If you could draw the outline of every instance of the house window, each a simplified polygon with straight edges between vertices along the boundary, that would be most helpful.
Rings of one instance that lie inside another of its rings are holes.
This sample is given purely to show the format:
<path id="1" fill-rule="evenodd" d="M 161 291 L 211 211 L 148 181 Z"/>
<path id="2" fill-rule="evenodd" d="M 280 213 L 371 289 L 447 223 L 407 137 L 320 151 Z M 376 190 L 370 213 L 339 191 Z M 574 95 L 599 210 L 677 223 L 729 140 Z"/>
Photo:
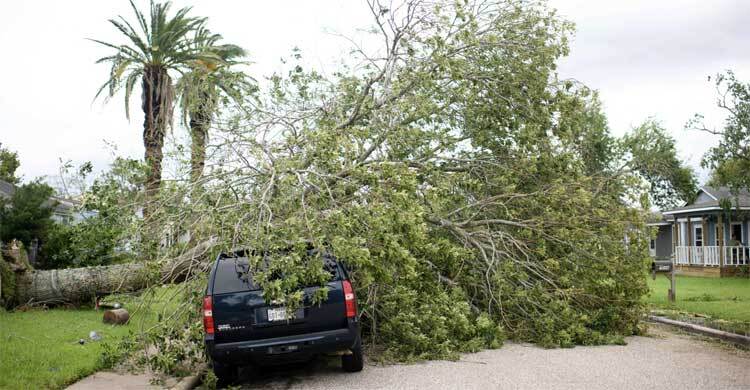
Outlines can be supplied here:
<path id="1" fill-rule="evenodd" d="M 695 226 L 694 229 L 694 246 L 703 246 L 703 234 L 702 227 L 700 226 Z"/>
<path id="2" fill-rule="evenodd" d="M 715 237 L 716 245 L 719 246 L 723 246 L 724 244 L 724 238 L 723 231 L 721 231 L 719 224 L 715 225 Z"/>
<path id="3" fill-rule="evenodd" d="M 742 227 L 742 222 L 732 222 L 730 226 L 730 237 L 729 246 L 737 246 L 742 245 L 742 238 L 743 234 Z"/>
<path id="4" fill-rule="evenodd" d="M 650 249 L 653 250 L 655 249 L 655 239 L 651 239 L 650 242 Z"/>
<path id="5" fill-rule="evenodd" d="M 680 233 L 679 242 L 681 246 L 685 246 L 689 245 L 687 232 L 688 226 L 685 222 L 680 222 L 679 231 Z"/>

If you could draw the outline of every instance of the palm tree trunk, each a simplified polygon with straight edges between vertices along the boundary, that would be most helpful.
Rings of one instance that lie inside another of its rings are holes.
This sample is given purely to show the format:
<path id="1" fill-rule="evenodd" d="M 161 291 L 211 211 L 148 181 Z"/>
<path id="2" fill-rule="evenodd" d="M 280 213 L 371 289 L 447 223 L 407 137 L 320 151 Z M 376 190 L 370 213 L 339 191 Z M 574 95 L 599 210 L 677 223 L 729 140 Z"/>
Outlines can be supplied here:
<path id="1" fill-rule="evenodd" d="M 213 105 L 212 93 L 203 91 L 200 101 L 197 107 L 190 112 L 190 120 L 189 124 L 191 133 L 191 182 L 196 183 L 202 175 L 205 166 L 206 152 L 206 144 L 212 116 L 214 104 Z"/>
<path id="2" fill-rule="evenodd" d="M 144 210 L 144 219 L 148 220 L 153 214 L 156 208 L 155 199 L 159 191 L 161 179 L 163 154 L 162 150 L 167 127 L 171 124 L 173 93 L 170 77 L 164 67 L 149 66 L 145 69 L 142 81 L 142 107 L 145 117 L 143 139 L 145 151 L 144 158 L 149 169 L 145 185 L 146 191 L 146 202 Z"/>

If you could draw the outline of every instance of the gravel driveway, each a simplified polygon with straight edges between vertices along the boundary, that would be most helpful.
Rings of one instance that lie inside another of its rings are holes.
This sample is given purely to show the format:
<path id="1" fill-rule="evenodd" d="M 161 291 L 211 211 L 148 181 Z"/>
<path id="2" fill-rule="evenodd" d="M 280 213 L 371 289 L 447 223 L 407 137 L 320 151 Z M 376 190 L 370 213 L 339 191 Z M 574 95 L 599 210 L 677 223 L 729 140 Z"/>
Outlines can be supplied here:
<path id="1" fill-rule="evenodd" d="M 468 388 L 473 389 L 721 389 L 750 389 L 750 352 L 738 350 L 702 340 L 697 337 L 674 333 L 671 329 L 655 325 L 651 329 L 652 337 L 629 337 L 627 346 L 581 347 L 570 349 L 542 349 L 531 345 L 508 343 L 503 348 L 465 355 L 458 362 L 436 361 L 410 365 L 377 366 L 366 365 L 362 373 L 346 374 L 330 362 L 320 360 L 304 365 L 260 370 L 254 373 L 242 373 L 241 384 L 243 389 L 444 389 Z"/>

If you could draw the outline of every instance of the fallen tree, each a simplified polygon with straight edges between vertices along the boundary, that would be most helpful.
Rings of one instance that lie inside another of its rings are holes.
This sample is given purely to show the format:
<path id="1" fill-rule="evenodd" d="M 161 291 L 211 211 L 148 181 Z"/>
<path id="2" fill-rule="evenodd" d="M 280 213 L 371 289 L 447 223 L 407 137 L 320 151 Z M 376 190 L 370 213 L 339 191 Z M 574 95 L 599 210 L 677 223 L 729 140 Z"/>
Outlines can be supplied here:
<path id="1" fill-rule="evenodd" d="M 209 239 L 174 258 L 152 263 L 146 262 L 138 262 L 123 264 L 53 270 L 35 270 L 30 267 L 19 266 L 19 260 L 24 258 L 23 247 L 3 251 L 2 268 L 7 270 L 1 287 L 6 306 L 24 306 L 92 303 L 98 297 L 114 293 L 122 293 L 139 291 L 153 285 L 180 282 L 196 274 L 203 274 L 210 262 L 210 258 L 215 240 Z"/>
<path id="2" fill-rule="evenodd" d="M 644 218 L 652 201 L 692 192 L 692 183 L 669 171 L 682 168 L 674 156 L 674 141 L 663 131 L 637 131 L 638 136 L 624 139 L 611 136 L 596 93 L 574 81 L 557 79 L 556 61 L 567 53 L 567 40 L 573 27 L 539 2 L 494 1 L 432 2 L 414 0 L 393 5 L 370 1 L 375 36 L 361 41 L 383 43 L 371 49 L 354 45 L 349 67 L 329 78 L 306 68 L 297 52 L 286 76 L 273 75 L 267 92 L 251 97 L 241 110 L 219 114 L 209 147 L 214 151 L 200 183 L 165 194 L 163 223 L 220 239 L 220 248 L 241 246 L 283 252 L 269 261 L 251 260 L 254 281 L 265 290 L 267 300 L 283 300 L 289 308 L 301 304 L 300 285 L 323 284 L 327 276 L 321 261 L 304 255 L 309 242 L 348 262 L 357 289 L 366 339 L 395 359 L 453 358 L 458 352 L 499 345 L 507 337 L 552 346 L 620 342 L 623 336 L 638 332 L 642 315 L 649 233 Z M 171 328 L 168 340 L 183 338 L 190 346 L 200 342 L 199 331 L 186 336 Z M 184 324 L 194 330 L 200 319 L 191 316 Z"/>

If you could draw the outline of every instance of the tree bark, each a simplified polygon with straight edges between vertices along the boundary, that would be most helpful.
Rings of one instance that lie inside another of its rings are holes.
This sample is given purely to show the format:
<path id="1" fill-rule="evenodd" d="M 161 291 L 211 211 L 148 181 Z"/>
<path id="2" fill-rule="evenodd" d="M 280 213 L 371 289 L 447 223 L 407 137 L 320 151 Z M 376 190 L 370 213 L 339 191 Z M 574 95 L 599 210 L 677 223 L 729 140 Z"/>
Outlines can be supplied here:
<path id="1" fill-rule="evenodd" d="M 146 181 L 146 202 L 144 210 L 144 220 L 153 214 L 155 208 L 154 199 L 158 194 L 161 180 L 164 140 L 167 128 L 170 124 L 172 115 L 173 93 L 171 79 L 166 69 L 160 66 L 146 66 L 142 80 L 142 107 L 144 114 L 144 126 L 143 139 L 145 151 L 144 158 L 149 170 Z"/>
<path id="2" fill-rule="evenodd" d="M 96 296 L 116 292 L 131 292 L 145 288 L 148 284 L 144 265 L 139 263 L 117 265 L 54 270 L 47 270 L 16 274 L 16 288 L 14 300 L 17 305 L 55 305 L 67 303 L 80 303 L 93 300 Z"/>
<path id="3" fill-rule="evenodd" d="M 184 281 L 189 276 L 207 272 L 211 262 L 208 254 L 216 240 L 207 240 L 176 258 L 163 262 L 156 277 L 150 277 L 145 263 L 136 263 L 68 269 L 21 272 L 15 274 L 15 290 L 12 295 L 11 305 L 45 305 L 74 304 L 92 302 L 96 297 L 114 293 L 136 292 L 154 284 L 177 283 Z"/>
<path id="4" fill-rule="evenodd" d="M 190 119 L 189 123 L 191 134 L 191 182 L 196 183 L 202 175 L 205 166 L 206 152 L 206 144 L 214 107 L 215 106 L 211 91 L 202 91 L 197 107 L 190 111 Z"/>

